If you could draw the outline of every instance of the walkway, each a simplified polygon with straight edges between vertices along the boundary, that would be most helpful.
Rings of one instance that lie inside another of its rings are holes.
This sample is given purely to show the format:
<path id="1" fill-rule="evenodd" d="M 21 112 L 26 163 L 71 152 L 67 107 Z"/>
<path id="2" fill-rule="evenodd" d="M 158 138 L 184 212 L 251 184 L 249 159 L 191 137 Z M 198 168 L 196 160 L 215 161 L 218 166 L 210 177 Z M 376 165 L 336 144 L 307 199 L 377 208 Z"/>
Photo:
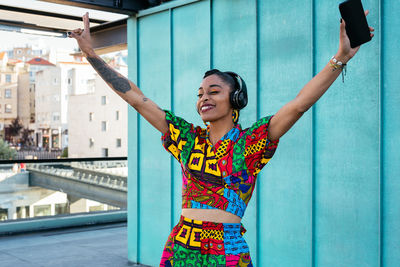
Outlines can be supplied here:
<path id="1" fill-rule="evenodd" d="M 127 258 L 127 232 L 126 223 L 111 224 L 81 227 L 34 233 L 0 237 L 0 265 L 3 267 L 46 267 L 51 266 L 64 267 L 71 266 L 78 267 L 82 266 L 89 267 L 94 267 L 145 266 L 143 265 L 129 264 Z"/>

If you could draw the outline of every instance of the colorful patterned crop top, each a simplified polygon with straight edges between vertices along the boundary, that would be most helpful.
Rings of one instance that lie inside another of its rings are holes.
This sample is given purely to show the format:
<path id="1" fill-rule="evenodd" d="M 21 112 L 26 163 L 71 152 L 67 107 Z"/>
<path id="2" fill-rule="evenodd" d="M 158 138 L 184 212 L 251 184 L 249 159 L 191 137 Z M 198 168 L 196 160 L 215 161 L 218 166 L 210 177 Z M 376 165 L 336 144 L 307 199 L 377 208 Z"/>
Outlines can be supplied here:
<path id="1" fill-rule="evenodd" d="M 207 130 L 189 123 L 169 111 L 165 111 L 169 130 L 162 137 L 163 146 L 180 162 L 183 176 L 182 201 L 182 208 L 217 209 L 221 209 L 243 218 L 245 210 L 254 190 L 257 175 L 272 157 L 277 147 L 279 140 L 273 142 L 267 139 L 267 132 L 269 120 L 273 116 L 268 116 L 259 120 L 249 128 L 242 130 L 240 124 L 234 127 L 213 146 L 209 140 Z"/>

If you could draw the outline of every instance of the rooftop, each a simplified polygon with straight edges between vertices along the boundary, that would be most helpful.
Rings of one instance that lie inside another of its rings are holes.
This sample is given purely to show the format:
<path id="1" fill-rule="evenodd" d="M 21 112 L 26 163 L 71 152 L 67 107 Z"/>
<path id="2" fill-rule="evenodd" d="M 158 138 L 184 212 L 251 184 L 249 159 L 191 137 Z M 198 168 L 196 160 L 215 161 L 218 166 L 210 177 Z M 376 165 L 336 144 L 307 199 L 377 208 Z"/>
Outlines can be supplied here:
<path id="1" fill-rule="evenodd" d="M 49 65 L 53 66 L 55 65 L 51 63 L 45 59 L 38 57 L 36 57 L 32 59 L 27 62 L 28 64 L 33 65 Z"/>
<path id="2" fill-rule="evenodd" d="M 144 266 L 133 264 L 128 262 L 127 253 L 127 230 L 126 223 L 110 223 L 108 224 L 89 226 L 85 226 L 29 233 L 0 237 L 0 261 L 2 267 L 49 266 L 81 266 L 92 267 L 111 266 L 115 267 L 124 266 Z"/>

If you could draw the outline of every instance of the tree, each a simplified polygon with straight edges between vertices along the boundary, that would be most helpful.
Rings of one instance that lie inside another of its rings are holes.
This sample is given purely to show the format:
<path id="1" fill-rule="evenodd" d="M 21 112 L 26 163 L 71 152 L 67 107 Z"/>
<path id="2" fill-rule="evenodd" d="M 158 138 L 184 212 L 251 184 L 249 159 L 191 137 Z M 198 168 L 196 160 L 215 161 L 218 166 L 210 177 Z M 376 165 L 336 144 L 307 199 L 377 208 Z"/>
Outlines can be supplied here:
<path id="1" fill-rule="evenodd" d="M 61 157 L 64 158 L 68 158 L 68 147 L 65 147 L 62 152 L 62 153 Z"/>
<path id="2" fill-rule="evenodd" d="M 17 118 L 13 120 L 9 126 L 8 125 L 10 135 L 13 137 L 18 136 L 20 132 L 23 127 L 23 126 L 20 122 L 19 118 L 17 116 Z"/>
<path id="3" fill-rule="evenodd" d="M 21 136 L 20 141 L 22 146 L 28 146 L 32 145 L 30 134 L 30 133 L 29 129 L 25 128 L 23 128 L 21 132 Z"/>
<path id="4" fill-rule="evenodd" d="M 13 159 L 16 157 L 17 153 L 14 149 L 10 148 L 7 142 L 6 142 L 2 139 L 0 139 L 0 159 L 7 160 Z"/>

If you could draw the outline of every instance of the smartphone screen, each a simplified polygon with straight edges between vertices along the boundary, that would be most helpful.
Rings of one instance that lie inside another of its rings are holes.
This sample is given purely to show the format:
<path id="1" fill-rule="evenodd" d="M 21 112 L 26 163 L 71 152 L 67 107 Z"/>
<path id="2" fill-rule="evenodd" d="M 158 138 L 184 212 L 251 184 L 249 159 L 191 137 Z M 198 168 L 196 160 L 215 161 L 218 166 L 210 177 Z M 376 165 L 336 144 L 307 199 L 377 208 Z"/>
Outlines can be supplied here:
<path id="1" fill-rule="evenodd" d="M 358 46 L 371 40 L 370 32 L 362 4 L 360 0 L 347 0 L 339 5 L 339 9 L 342 17 L 346 24 L 346 32 L 350 40 L 351 47 L 354 48 Z"/>

